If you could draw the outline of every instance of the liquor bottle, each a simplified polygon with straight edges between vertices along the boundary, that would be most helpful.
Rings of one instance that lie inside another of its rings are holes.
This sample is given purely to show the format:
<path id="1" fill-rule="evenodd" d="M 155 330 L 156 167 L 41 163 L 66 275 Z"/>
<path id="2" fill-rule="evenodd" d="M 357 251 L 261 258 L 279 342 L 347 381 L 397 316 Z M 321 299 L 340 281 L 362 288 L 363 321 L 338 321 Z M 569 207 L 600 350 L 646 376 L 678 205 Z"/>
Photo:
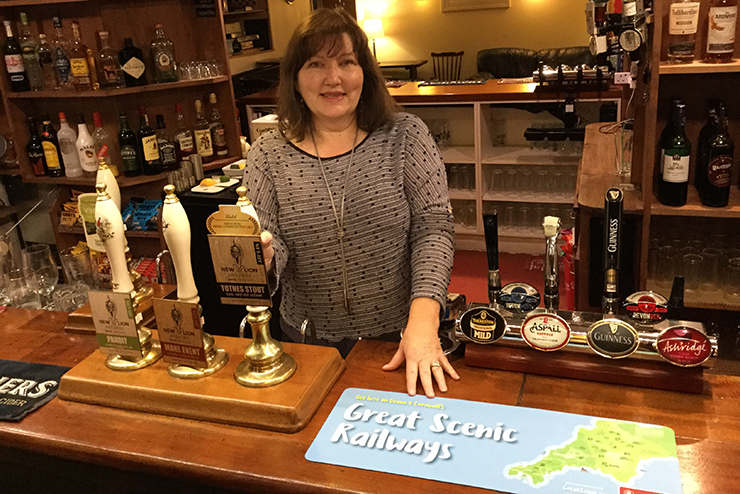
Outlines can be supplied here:
<path id="1" fill-rule="evenodd" d="M 44 151 L 44 163 L 46 175 L 53 177 L 61 177 L 65 176 L 65 168 L 56 132 L 48 115 L 42 115 L 42 122 L 43 126 L 42 129 L 41 138 Z"/>
<path id="2" fill-rule="evenodd" d="M 725 104 L 720 102 L 717 111 L 718 124 L 717 130 L 707 144 L 708 160 L 704 185 L 700 198 L 703 205 L 711 207 L 724 207 L 728 205 L 734 152 L 734 144 L 728 132 L 727 111 Z"/>
<path id="3" fill-rule="evenodd" d="M 83 175 L 83 171 L 81 167 L 76 147 L 77 136 L 75 131 L 71 128 L 66 119 L 66 115 L 62 112 L 59 113 L 60 128 L 57 134 L 60 149 L 65 168 L 65 175 L 70 178 L 79 177 Z"/>
<path id="4" fill-rule="evenodd" d="M 126 113 L 121 112 L 119 116 L 120 120 L 120 130 L 118 135 L 118 139 L 124 174 L 129 177 L 140 175 L 142 171 L 139 156 L 138 145 L 136 136 L 130 128 L 128 122 Z"/>
<path id="5" fill-rule="evenodd" d="M 114 143 L 112 137 L 103 125 L 101 114 L 98 112 L 94 112 L 93 115 L 94 131 L 92 135 L 96 156 L 103 159 L 115 177 L 119 176 L 119 170 L 120 160 L 118 159 L 113 160 L 113 158 L 118 156 L 114 153 Z M 101 151 L 105 145 L 105 150 Z"/>
<path id="6" fill-rule="evenodd" d="M 100 31 L 99 36 L 101 45 L 101 49 L 98 57 L 99 79 L 102 88 L 108 89 L 113 88 L 122 88 L 126 86 L 121 66 L 116 52 L 109 45 L 109 33 L 106 31 Z"/>
<path id="7" fill-rule="evenodd" d="M 95 177 L 98 170 L 98 160 L 95 152 L 95 148 L 93 139 L 89 132 L 85 122 L 84 114 L 80 113 L 78 117 L 78 135 L 76 143 L 76 148 L 79 160 L 84 176 L 89 177 Z"/>
<path id="8" fill-rule="evenodd" d="M 79 25 L 78 21 L 73 21 L 72 24 L 73 39 L 70 45 L 68 56 L 71 66 L 71 72 L 74 79 L 74 86 L 76 90 L 91 90 L 90 69 L 87 60 L 87 48 L 81 41 Z"/>
<path id="9" fill-rule="evenodd" d="M 710 0 L 708 15 L 708 23 L 706 53 L 704 59 L 707 62 L 721 63 L 726 62 L 731 62 L 734 49 L 737 15 L 738 9 L 737 0 Z"/>
<path id="10" fill-rule="evenodd" d="M 86 50 L 86 57 L 88 65 L 90 76 L 91 86 L 93 90 L 99 90 L 100 86 L 96 64 L 95 56 L 91 48 L 88 47 Z"/>
<path id="11" fill-rule="evenodd" d="M 22 11 L 19 15 L 21 20 L 22 28 L 20 39 L 20 43 L 22 51 L 22 55 L 30 86 L 33 91 L 43 90 L 43 83 L 40 68 L 38 54 L 39 42 L 31 32 L 28 24 L 27 15 Z"/>
<path id="12" fill-rule="evenodd" d="M 707 122 L 702 128 L 699 135 L 697 146 L 697 154 L 695 175 L 695 186 L 700 196 L 702 195 L 707 175 L 708 163 L 708 143 L 713 136 L 717 129 L 718 124 L 717 107 L 719 103 L 716 98 L 712 98 L 709 103 L 708 118 Z"/>
<path id="13" fill-rule="evenodd" d="M 143 172 L 148 175 L 161 174 L 162 166 L 160 158 L 156 132 L 149 124 L 148 116 L 145 107 L 141 106 L 139 108 L 140 117 L 139 138 L 140 148 L 142 152 L 142 158 Z"/>
<path id="14" fill-rule="evenodd" d="M 182 104 L 177 104 L 175 108 L 177 115 L 177 125 L 175 133 L 176 149 L 177 159 L 178 163 L 188 156 L 195 152 L 193 134 L 189 127 L 186 125 L 184 116 L 182 112 Z"/>
<path id="15" fill-rule="evenodd" d="M 28 117 L 28 124 L 30 137 L 26 147 L 29 160 L 35 176 L 45 176 L 44 159 L 44 150 L 41 138 L 39 135 L 35 119 L 32 117 Z"/>
<path id="16" fill-rule="evenodd" d="M 176 82 L 178 79 L 174 48 L 172 41 L 166 38 L 161 24 L 155 24 L 155 37 L 150 46 L 152 57 L 154 64 L 154 72 L 155 82 L 159 83 L 166 82 Z"/>
<path id="17" fill-rule="evenodd" d="M 688 188 L 689 165 L 691 145 L 685 133 L 686 109 L 685 104 L 679 102 L 674 104 L 671 110 L 671 130 L 666 136 L 661 150 L 660 173 L 658 180 L 658 200 L 663 204 L 671 206 L 682 206 L 686 203 Z"/>
<path id="18" fill-rule="evenodd" d="M 62 24 L 62 19 L 58 16 L 53 16 L 53 23 L 55 30 L 55 36 L 52 40 L 52 45 L 56 70 L 59 81 L 59 88 L 66 90 L 73 90 L 74 88 L 72 81 L 71 66 L 68 54 L 69 52 L 69 43 L 63 33 Z"/>
<path id="19" fill-rule="evenodd" d="M 195 110 L 196 116 L 194 128 L 194 136 L 197 152 L 201 157 L 204 164 L 213 161 L 214 155 L 210 127 L 203 113 L 202 102 L 199 100 L 195 100 Z"/>
<path id="20" fill-rule="evenodd" d="M 44 90 L 52 90 L 57 88 L 58 83 L 52 48 L 48 43 L 46 39 L 46 35 L 42 33 L 39 37 L 38 58 L 41 76 Z"/>
<path id="21" fill-rule="evenodd" d="M 221 116 L 217 106 L 217 99 L 215 93 L 210 93 L 209 98 L 209 102 L 211 105 L 210 121 L 209 125 L 211 130 L 213 146 L 217 156 L 222 157 L 226 157 L 228 154 L 228 148 L 225 135 L 225 129 L 223 124 L 221 121 Z"/>
<path id="22" fill-rule="evenodd" d="M 22 49 L 19 42 L 13 35 L 11 26 L 11 22 L 6 20 L 4 23 L 7 37 L 3 46 L 3 51 L 6 69 L 9 75 L 12 91 L 17 92 L 30 91 L 30 85 L 25 67 L 23 62 Z"/>
<path id="23" fill-rule="evenodd" d="M 156 117 L 157 137 L 157 142 L 159 149 L 160 157 L 162 165 L 162 170 L 168 171 L 177 169 L 178 165 L 175 142 L 173 138 L 167 133 L 163 115 L 157 113 Z"/>
<path id="24" fill-rule="evenodd" d="M 674 63 L 691 63 L 694 59 L 700 2 L 696 1 L 682 0 L 671 2 L 670 8 L 669 21 L 669 29 L 668 60 Z"/>
<path id="25" fill-rule="evenodd" d="M 147 81 L 146 76 L 146 68 L 144 62 L 142 51 L 138 48 L 134 46 L 131 38 L 124 38 L 124 48 L 118 53 L 119 63 L 121 64 L 126 86 L 131 87 L 135 86 L 146 85 Z"/>

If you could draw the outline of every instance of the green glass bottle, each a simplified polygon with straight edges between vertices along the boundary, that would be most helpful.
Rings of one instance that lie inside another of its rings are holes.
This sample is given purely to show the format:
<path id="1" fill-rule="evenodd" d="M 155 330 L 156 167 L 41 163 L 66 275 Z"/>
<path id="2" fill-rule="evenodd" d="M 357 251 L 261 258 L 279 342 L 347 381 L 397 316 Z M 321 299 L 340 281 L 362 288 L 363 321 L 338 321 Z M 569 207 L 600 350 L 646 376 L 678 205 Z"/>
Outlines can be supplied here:
<path id="1" fill-rule="evenodd" d="M 734 153 L 734 143 L 728 132 L 728 125 L 727 110 L 724 103 L 719 103 L 717 110 L 717 117 L 718 121 L 717 130 L 707 144 L 707 167 L 705 171 L 704 184 L 700 197 L 703 205 L 711 207 L 723 207 L 728 206 Z"/>
<path id="2" fill-rule="evenodd" d="M 129 126 L 126 113 L 121 112 L 119 116 L 120 120 L 120 129 L 118 137 L 120 152 L 125 175 L 129 177 L 141 175 L 142 171 L 138 147 L 137 137 Z"/>
<path id="3" fill-rule="evenodd" d="M 662 145 L 660 161 L 660 173 L 658 179 L 657 193 L 658 199 L 662 204 L 670 206 L 682 206 L 686 204 L 688 189 L 689 165 L 691 150 L 691 144 L 685 133 L 686 105 L 680 102 L 674 102 L 671 111 L 671 128 L 665 137 Z"/>

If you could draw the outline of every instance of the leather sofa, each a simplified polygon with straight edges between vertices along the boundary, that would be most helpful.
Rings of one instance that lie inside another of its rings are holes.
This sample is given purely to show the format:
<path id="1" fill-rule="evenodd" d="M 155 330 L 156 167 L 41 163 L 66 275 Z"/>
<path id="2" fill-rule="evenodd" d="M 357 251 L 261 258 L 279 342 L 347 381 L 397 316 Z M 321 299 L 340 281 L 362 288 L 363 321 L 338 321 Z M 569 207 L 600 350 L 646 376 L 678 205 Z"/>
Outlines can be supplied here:
<path id="1" fill-rule="evenodd" d="M 554 68 L 561 64 L 565 64 L 574 67 L 581 64 L 594 65 L 596 59 L 591 54 L 587 46 L 575 46 L 577 47 L 554 48 L 537 50 L 518 48 L 492 48 L 479 51 L 477 55 L 477 77 L 485 79 L 498 78 L 513 78 L 530 77 L 538 67 L 540 61 Z"/>

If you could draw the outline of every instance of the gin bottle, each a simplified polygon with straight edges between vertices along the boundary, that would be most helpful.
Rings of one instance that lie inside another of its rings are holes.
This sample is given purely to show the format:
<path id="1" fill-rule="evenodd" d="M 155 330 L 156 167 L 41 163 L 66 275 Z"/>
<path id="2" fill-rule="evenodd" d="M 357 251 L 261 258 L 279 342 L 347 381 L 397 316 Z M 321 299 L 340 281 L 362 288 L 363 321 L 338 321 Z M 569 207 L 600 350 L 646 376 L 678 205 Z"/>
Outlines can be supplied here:
<path id="1" fill-rule="evenodd" d="M 53 16 L 53 24 L 55 28 L 55 35 L 52 41 L 52 45 L 55 65 L 59 82 L 59 88 L 66 90 L 70 90 L 74 89 L 72 82 L 71 66 L 68 54 L 69 50 L 69 43 L 63 33 L 62 26 L 62 19 L 58 16 Z"/>
<path id="2" fill-rule="evenodd" d="M 151 52 L 155 71 L 154 75 L 156 83 L 169 82 L 176 82 L 178 77 L 173 43 L 165 35 L 161 24 L 155 24 L 155 38 L 151 43 Z"/>
<path id="3" fill-rule="evenodd" d="M 100 74 L 99 79 L 102 88 L 106 89 L 117 88 L 122 88 L 126 86 L 124 79 L 122 70 L 117 53 L 109 45 L 109 34 L 106 30 L 99 33 L 101 48 L 98 58 L 98 65 Z"/>
<path id="4" fill-rule="evenodd" d="M 52 90 L 58 88 L 58 82 L 53 53 L 52 48 L 48 43 L 46 39 L 46 35 L 42 33 L 39 37 L 38 57 L 41 76 L 44 90 Z"/>
<path id="5" fill-rule="evenodd" d="M 120 64 L 122 68 L 126 86 L 130 87 L 143 85 L 147 85 L 146 71 L 142 51 L 133 45 L 132 38 L 124 38 L 124 47 L 118 54 Z"/>

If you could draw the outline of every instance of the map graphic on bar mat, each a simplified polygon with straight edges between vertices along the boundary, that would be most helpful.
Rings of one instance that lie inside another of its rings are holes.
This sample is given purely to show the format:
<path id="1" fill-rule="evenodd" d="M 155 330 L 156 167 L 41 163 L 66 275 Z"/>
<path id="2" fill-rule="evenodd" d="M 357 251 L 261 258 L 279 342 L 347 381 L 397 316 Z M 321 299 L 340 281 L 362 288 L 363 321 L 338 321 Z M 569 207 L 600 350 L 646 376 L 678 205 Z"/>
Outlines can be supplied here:
<path id="1" fill-rule="evenodd" d="M 682 494 L 674 431 L 668 427 L 528 408 L 444 398 L 411 397 L 406 394 L 353 388 L 345 390 L 306 453 L 306 460 L 491 489 L 509 493 L 652 494 Z"/>

